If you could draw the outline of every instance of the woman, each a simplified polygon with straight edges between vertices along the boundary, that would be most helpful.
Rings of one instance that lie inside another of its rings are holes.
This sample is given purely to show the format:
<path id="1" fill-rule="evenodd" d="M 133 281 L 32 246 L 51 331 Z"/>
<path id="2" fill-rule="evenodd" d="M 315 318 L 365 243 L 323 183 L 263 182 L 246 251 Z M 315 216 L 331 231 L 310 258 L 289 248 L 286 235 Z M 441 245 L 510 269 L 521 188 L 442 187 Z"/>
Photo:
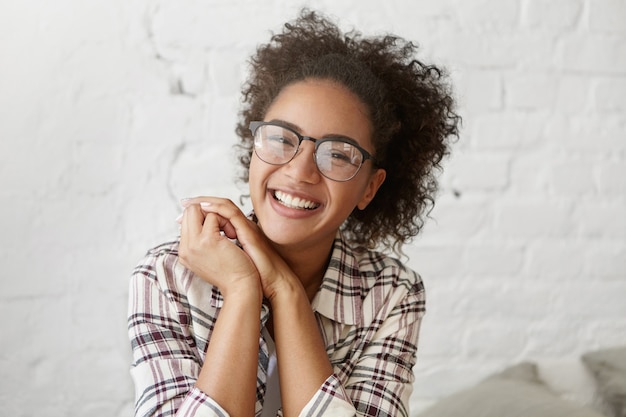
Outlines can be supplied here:
<path id="1" fill-rule="evenodd" d="M 424 290 L 420 277 L 398 261 L 373 250 L 377 246 L 400 250 L 402 244 L 419 232 L 437 186 L 433 173 L 448 150 L 449 138 L 457 134 L 458 116 L 440 70 L 414 60 L 415 46 L 396 37 L 364 38 L 357 32 L 342 34 L 335 25 L 314 13 L 305 11 L 267 44 L 260 46 L 251 62 L 253 72 L 243 92 L 244 107 L 238 129 L 244 178 L 248 183 L 254 213 L 247 217 L 233 202 L 212 196 L 184 199 L 180 239 L 152 249 L 134 273 L 131 284 L 129 330 L 134 356 L 132 372 L 136 387 L 136 415 L 222 416 L 373 415 L 407 416 L 420 322 L 424 312 Z"/>

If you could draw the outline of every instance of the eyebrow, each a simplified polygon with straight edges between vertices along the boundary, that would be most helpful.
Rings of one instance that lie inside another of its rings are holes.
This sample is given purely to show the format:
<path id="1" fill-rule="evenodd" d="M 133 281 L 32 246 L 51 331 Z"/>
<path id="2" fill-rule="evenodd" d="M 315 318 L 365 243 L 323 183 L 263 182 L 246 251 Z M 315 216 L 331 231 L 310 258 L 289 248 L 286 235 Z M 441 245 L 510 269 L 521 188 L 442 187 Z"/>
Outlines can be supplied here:
<path id="1" fill-rule="evenodd" d="M 318 140 L 325 139 L 339 139 L 360 147 L 363 147 L 356 140 L 348 136 L 340 134 L 327 134 L 319 138 L 313 138 Z M 278 119 L 273 119 L 268 122 L 274 124 L 287 128 L 296 132 L 302 136 L 306 136 L 301 133 L 302 129 L 298 126 L 290 122 L 284 120 Z"/>

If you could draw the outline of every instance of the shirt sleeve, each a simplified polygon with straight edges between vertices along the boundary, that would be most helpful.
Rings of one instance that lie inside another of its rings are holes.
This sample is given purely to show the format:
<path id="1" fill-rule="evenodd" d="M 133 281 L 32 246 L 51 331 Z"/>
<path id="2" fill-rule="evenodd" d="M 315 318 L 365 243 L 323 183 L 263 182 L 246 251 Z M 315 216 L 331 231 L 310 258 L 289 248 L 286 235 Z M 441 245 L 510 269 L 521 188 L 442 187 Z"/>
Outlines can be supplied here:
<path id="1" fill-rule="evenodd" d="M 300 416 L 396 416 L 409 417 L 408 405 L 414 379 L 413 367 L 416 361 L 417 342 L 422 317 L 425 311 L 425 299 L 423 285 L 419 281 L 400 303 L 396 305 L 369 341 L 360 358 L 353 368 L 347 381 L 343 385 L 336 375 L 330 376 L 301 412 Z"/>
<path id="2" fill-rule="evenodd" d="M 137 267 L 131 280 L 129 302 L 129 333 L 133 354 L 133 362 L 131 374 L 135 384 L 135 417 L 153 416 L 204 417 L 228 416 L 225 410 L 194 385 L 201 368 L 200 361 L 189 342 L 190 335 L 180 321 L 188 321 L 171 294 L 175 291 L 160 284 L 167 281 L 162 274 L 174 275 L 172 270 L 167 271 L 164 266 L 153 257 L 149 257 Z"/>
<path id="3" fill-rule="evenodd" d="M 299 415 L 301 417 L 326 416 L 347 417 L 356 415 L 356 411 L 344 389 L 341 383 L 334 374 L 326 380 L 315 395 L 303 409 Z"/>

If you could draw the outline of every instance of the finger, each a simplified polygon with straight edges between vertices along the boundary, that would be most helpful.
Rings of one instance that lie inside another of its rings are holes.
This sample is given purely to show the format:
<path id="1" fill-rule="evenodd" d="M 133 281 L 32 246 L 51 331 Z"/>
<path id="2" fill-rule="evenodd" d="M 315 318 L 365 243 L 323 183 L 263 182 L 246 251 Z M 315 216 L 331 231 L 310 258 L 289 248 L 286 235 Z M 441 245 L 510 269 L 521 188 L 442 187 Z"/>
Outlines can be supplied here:
<path id="1" fill-rule="evenodd" d="M 197 204 L 199 204 L 205 213 L 212 212 L 219 214 L 228 219 L 235 217 L 246 218 L 240 208 L 229 199 L 221 198 L 217 197 L 203 196 L 199 197 L 185 198 L 181 200 L 181 205 L 185 208 Z"/>
<path id="2" fill-rule="evenodd" d="M 190 267 L 189 260 L 192 259 L 193 250 L 197 241 L 197 237 L 201 231 L 202 226 L 203 216 L 202 212 L 197 205 L 195 207 L 191 206 L 187 207 L 183 212 L 181 220 L 180 232 L 179 257 L 182 264 L 187 267 Z"/>
<path id="3" fill-rule="evenodd" d="M 196 204 L 200 204 L 204 202 L 208 202 L 210 203 L 222 201 L 226 201 L 230 202 L 230 200 L 223 198 L 211 196 L 198 196 L 194 197 L 185 198 L 181 199 L 180 203 L 183 208 Z"/>
<path id="4" fill-rule="evenodd" d="M 237 232 L 233 225 L 223 217 L 219 216 L 220 222 L 220 228 L 228 238 L 233 239 L 237 239 Z"/>
<path id="5" fill-rule="evenodd" d="M 239 207 L 234 204 L 231 200 L 225 199 L 211 198 L 202 201 L 200 204 L 201 209 L 206 213 L 212 213 L 217 214 L 225 220 L 222 224 L 224 228 L 223 230 L 228 236 L 232 233 L 238 235 L 241 233 L 247 233 L 252 223 L 244 214 Z"/>
<path id="6" fill-rule="evenodd" d="M 227 221 L 220 221 L 225 235 L 232 239 L 237 238 L 244 248 L 247 246 L 257 246 L 261 243 L 260 238 L 260 232 L 254 223 L 247 218 L 238 206 L 234 204 L 231 200 L 223 198 L 203 196 L 205 197 L 196 197 L 182 200 L 181 204 L 189 206 L 199 204 L 204 213 L 215 213 Z"/>
<path id="7" fill-rule="evenodd" d="M 183 208 L 185 208 L 197 204 L 206 212 L 214 212 L 218 213 L 224 217 L 229 218 L 236 216 L 240 216 L 245 218 L 245 216 L 239 207 L 229 199 L 209 196 L 204 196 L 200 197 L 185 198 L 180 201 Z"/>
<path id="8" fill-rule="evenodd" d="M 227 220 L 216 214 L 212 213 L 206 213 L 204 223 L 202 230 L 203 236 L 210 237 L 218 240 L 223 238 L 221 232 L 224 232 L 224 235 L 231 239 L 236 239 L 236 233 L 233 228 Z"/>
<path id="9" fill-rule="evenodd" d="M 232 239 L 236 239 L 237 233 L 235 227 L 228 218 L 224 217 L 223 214 L 228 214 L 228 211 L 219 208 L 222 207 L 227 207 L 228 205 L 223 206 L 220 204 L 213 205 L 212 203 L 206 201 L 199 204 L 204 213 L 210 214 L 209 213 L 217 215 L 219 218 L 219 222 L 221 230 L 225 233 L 225 235 Z M 240 210 L 237 207 L 236 210 Z"/>
<path id="10" fill-rule="evenodd" d="M 191 205 L 185 208 L 181 221 L 181 237 L 183 236 L 193 238 L 199 235 L 202 231 L 204 220 L 204 214 L 198 205 Z"/>

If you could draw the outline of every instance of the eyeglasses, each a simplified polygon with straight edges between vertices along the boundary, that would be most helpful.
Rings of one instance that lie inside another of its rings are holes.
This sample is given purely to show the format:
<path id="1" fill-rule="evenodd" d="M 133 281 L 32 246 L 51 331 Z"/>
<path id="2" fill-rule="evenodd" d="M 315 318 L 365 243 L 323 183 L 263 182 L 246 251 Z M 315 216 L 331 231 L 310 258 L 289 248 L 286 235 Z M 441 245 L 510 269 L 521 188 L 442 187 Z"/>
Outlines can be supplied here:
<path id="1" fill-rule="evenodd" d="M 291 161 L 297 154 L 302 141 L 307 140 L 315 144 L 314 160 L 321 174 L 334 181 L 347 181 L 353 178 L 366 160 L 371 159 L 375 163 L 374 157 L 350 139 L 338 137 L 334 138 L 317 139 L 302 135 L 292 129 L 273 122 L 260 122 L 256 121 L 250 123 L 249 127 L 254 137 L 254 152 L 264 162 L 274 165 L 282 165 Z"/>

